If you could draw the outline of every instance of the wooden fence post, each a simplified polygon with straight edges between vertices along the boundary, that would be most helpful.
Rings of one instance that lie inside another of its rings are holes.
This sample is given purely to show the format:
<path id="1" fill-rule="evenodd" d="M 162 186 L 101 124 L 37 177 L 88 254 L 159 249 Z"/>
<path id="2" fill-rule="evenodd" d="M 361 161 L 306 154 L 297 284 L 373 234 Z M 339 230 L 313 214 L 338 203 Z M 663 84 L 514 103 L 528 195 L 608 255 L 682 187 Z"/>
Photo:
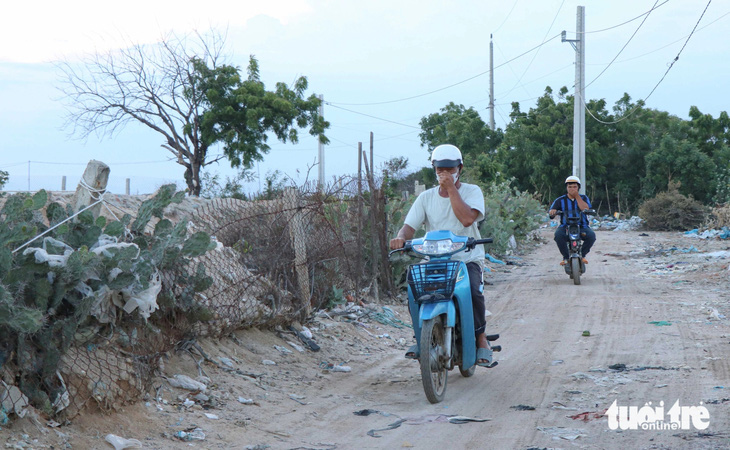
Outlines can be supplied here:
<path id="1" fill-rule="evenodd" d="M 304 317 L 308 317 L 311 312 L 311 302 L 309 276 L 307 266 L 306 245 L 305 226 L 299 206 L 300 205 L 298 192 L 296 188 L 286 188 L 284 195 L 284 204 L 289 220 L 288 224 L 289 234 L 295 255 L 294 262 L 299 290 L 299 295 L 302 301 L 303 313 Z"/>
<path id="2" fill-rule="evenodd" d="M 110 169 L 105 163 L 95 160 L 91 160 L 88 164 L 74 195 L 72 201 L 73 211 L 77 212 L 96 202 L 106 190 Z M 98 204 L 89 210 L 95 218 L 99 215 L 102 205 Z"/>

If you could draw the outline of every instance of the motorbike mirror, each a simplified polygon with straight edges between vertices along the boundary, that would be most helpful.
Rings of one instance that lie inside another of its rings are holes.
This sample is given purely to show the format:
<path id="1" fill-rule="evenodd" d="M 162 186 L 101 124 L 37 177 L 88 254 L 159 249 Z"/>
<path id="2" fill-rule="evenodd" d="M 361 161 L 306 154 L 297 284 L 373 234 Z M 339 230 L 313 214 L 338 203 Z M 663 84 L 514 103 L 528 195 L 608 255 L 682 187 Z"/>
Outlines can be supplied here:
<path id="1" fill-rule="evenodd" d="M 591 215 L 595 216 L 596 215 L 596 211 L 592 209 L 587 209 L 583 211 L 586 215 Z"/>

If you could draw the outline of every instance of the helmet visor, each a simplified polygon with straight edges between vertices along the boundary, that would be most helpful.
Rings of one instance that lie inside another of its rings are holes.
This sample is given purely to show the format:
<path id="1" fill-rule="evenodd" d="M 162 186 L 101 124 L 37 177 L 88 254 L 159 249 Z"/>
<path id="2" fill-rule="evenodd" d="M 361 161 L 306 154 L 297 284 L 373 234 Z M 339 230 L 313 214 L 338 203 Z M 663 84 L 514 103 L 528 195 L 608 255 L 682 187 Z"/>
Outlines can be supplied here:
<path id="1" fill-rule="evenodd" d="M 433 166 L 436 168 L 450 168 L 457 167 L 461 164 L 461 160 L 442 159 L 444 160 L 437 160 L 433 161 Z"/>

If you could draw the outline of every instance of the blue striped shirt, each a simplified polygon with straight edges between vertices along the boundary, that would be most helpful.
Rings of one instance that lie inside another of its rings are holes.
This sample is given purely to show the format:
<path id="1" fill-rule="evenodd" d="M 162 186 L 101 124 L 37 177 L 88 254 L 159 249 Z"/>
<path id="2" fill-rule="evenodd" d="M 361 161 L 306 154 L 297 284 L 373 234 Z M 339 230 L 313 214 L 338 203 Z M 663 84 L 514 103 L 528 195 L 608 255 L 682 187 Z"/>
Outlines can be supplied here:
<path id="1" fill-rule="evenodd" d="M 589 226 L 587 218 L 584 214 L 580 214 L 580 210 L 576 200 L 572 200 L 568 198 L 567 194 L 565 194 L 555 200 L 551 205 L 550 209 L 560 210 L 563 211 L 562 219 L 562 224 L 565 225 L 566 221 L 566 217 L 581 217 L 580 226 Z M 580 197 L 585 201 L 589 208 L 592 207 L 591 203 L 587 196 L 581 194 Z"/>

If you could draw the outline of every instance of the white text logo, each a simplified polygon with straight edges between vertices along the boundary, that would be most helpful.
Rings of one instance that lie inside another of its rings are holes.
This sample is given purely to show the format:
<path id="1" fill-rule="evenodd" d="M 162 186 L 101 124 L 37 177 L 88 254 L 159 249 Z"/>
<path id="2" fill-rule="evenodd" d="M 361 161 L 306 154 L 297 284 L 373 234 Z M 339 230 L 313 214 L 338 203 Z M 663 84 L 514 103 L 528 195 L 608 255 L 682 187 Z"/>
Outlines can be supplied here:
<path id="1" fill-rule="evenodd" d="M 693 428 L 704 431 L 709 425 L 710 414 L 700 401 L 700 406 L 680 406 L 678 399 L 665 414 L 664 401 L 660 402 L 658 406 L 653 407 L 651 402 L 646 403 L 643 407 L 631 406 L 618 406 L 616 399 L 607 411 L 608 425 L 611 430 L 689 430 Z"/>

